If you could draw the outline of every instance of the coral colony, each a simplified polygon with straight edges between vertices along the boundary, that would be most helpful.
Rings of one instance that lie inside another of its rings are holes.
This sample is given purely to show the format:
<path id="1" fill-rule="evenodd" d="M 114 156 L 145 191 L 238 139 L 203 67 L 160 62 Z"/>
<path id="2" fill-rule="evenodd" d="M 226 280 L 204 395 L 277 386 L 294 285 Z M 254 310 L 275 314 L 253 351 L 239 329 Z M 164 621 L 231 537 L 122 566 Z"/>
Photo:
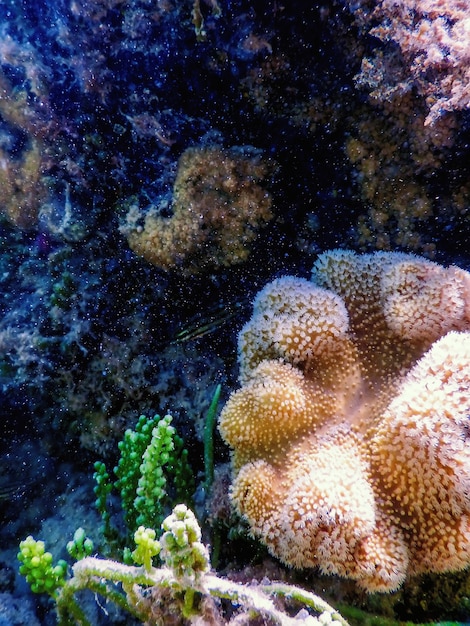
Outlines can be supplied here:
<path id="1" fill-rule="evenodd" d="M 247 587 L 211 574 L 207 548 L 201 542 L 201 531 L 194 514 L 183 505 L 177 505 L 162 524 L 163 533 L 160 540 L 155 540 L 155 530 L 139 527 L 135 534 L 136 549 L 132 552 L 132 559 L 142 567 L 123 565 L 117 562 L 89 557 L 85 552 L 73 568 L 73 577 L 66 581 L 65 574 L 66 563 L 62 561 L 53 566 L 51 553 L 45 551 L 43 542 L 34 540 L 31 536 L 21 542 L 18 558 L 22 563 L 20 570 L 26 577 L 34 592 L 47 592 L 56 600 L 59 625 L 78 624 L 82 626 L 92 626 L 73 595 L 87 588 L 115 603 L 143 622 L 163 625 L 174 622 L 175 612 L 179 610 L 188 623 L 224 624 L 223 618 L 214 599 L 225 599 L 243 608 L 233 624 L 248 624 L 255 616 L 281 626 L 295 626 L 301 623 L 315 625 L 348 626 L 347 622 L 328 604 L 313 594 L 286 584 L 269 584 Z M 289 596 L 320 614 L 315 618 L 305 609 L 293 617 L 277 608 L 273 599 L 277 596 Z M 164 566 L 156 569 L 151 562 L 160 553 Z M 169 604 L 164 590 L 170 590 L 175 597 L 175 604 Z M 113 583 L 122 585 L 123 593 L 112 587 Z"/>
<path id="2" fill-rule="evenodd" d="M 340 250 L 320 254 L 309 280 L 286 276 L 269 283 L 256 297 L 253 316 L 239 334 L 240 390 L 234 392 L 219 417 L 221 434 L 233 449 L 233 478 L 232 499 L 239 512 L 247 518 L 254 536 L 259 537 L 278 558 L 295 567 L 320 567 L 323 572 L 353 578 L 368 591 L 394 591 L 410 573 L 450 571 L 466 567 L 470 561 L 470 450 L 468 446 L 468 408 L 470 399 L 470 274 L 455 267 L 444 268 L 422 258 L 399 253 L 377 253 L 363 256 Z"/>
<path id="3" fill-rule="evenodd" d="M 177 267 L 181 271 L 189 275 L 212 268 L 240 263 L 249 255 L 251 241 L 255 240 L 258 229 L 273 218 L 271 197 L 259 183 L 268 177 L 270 166 L 253 150 L 243 148 L 227 150 L 212 148 L 187 149 L 180 158 L 173 191 L 173 214 L 171 218 L 159 217 L 157 207 L 152 206 L 147 208 L 143 227 L 135 226 L 143 217 L 139 213 L 138 204 L 130 206 L 127 215 L 127 225 L 122 228 L 127 233 L 130 247 L 149 262 L 166 269 Z"/>
<path id="4" fill-rule="evenodd" d="M 6 0 L 0 3 L 0 493 L 0 624 L 50 625 L 57 616 L 61 626 L 121 623 L 173 626 L 221 625 L 239 626 L 358 623 L 372 614 L 407 621 L 469 620 L 470 611 L 470 0 L 325 0 L 320 3 L 253 0 Z"/>

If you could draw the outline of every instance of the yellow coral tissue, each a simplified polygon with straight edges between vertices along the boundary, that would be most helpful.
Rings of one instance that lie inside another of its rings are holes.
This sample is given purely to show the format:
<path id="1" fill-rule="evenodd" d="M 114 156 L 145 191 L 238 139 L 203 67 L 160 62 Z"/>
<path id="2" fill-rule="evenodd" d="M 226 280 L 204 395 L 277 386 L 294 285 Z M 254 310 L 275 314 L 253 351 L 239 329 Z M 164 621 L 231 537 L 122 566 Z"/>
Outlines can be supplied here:
<path id="1" fill-rule="evenodd" d="M 315 263 L 310 280 L 288 276 L 274 280 L 256 296 L 252 318 L 239 335 L 240 388 L 231 395 L 220 416 L 220 433 L 232 449 L 233 478 L 231 494 L 234 506 L 248 522 L 252 531 L 282 562 L 298 568 L 317 567 L 323 572 L 353 579 L 368 592 L 396 590 L 409 575 L 424 572 L 444 572 L 466 568 L 470 561 L 470 274 L 455 266 L 446 268 L 418 256 L 387 252 L 359 255 L 343 249 L 323 253 Z"/>

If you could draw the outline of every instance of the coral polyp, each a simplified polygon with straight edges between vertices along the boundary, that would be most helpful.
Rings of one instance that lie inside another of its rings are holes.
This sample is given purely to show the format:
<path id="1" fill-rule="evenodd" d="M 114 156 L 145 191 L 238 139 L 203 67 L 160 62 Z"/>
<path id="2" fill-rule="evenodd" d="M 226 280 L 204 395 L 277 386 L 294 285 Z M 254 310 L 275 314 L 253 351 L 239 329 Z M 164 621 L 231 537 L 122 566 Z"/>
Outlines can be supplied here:
<path id="1" fill-rule="evenodd" d="M 314 266 L 311 281 L 293 277 L 282 277 L 267 285 L 255 299 L 253 316 L 239 334 L 239 352 L 242 387 L 231 395 L 220 417 L 220 433 L 232 449 L 233 474 L 232 499 L 237 511 L 246 518 L 253 534 L 284 562 L 298 568 L 319 567 L 322 572 L 354 579 L 368 592 L 396 590 L 411 573 L 456 571 L 470 564 L 470 451 L 468 447 L 468 408 L 470 401 L 470 274 L 456 267 L 445 268 L 421 258 L 399 253 L 378 253 L 362 256 L 338 250 L 321 254 Z"/>

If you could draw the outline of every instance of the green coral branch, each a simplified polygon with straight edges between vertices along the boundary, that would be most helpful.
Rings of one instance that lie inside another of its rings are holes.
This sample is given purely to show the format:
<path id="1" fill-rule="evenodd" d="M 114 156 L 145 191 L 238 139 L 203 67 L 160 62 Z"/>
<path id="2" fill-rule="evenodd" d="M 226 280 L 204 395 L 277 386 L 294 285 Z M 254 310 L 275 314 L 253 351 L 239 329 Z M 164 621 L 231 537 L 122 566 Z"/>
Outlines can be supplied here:
<path id="1" fill-rule="evenodd" d="M 130 572 L 124 577 L 116 566 L 122 565 L 117 562 L 101 560 L 100 564 L 107 564 L 104 568 L 96 566 L 95 562 L 100 560 L 94 557 L 88 557 L 76 563 L 73 569 L 74 576 L 67 581 L 56 598 L 58 621 L 58 626 L 67 626 L 71 625 L 84 626 L 92 626 L 85 614 L 75 599 L 75 594 L 83 590 L 87 590 L 100 595 L 118 606 L 138 619 L 145 618 L 134 603 L 129 602 L 129 593 L 125 595 L 109 583 L 122 583 L 124 589 L 126 585 L 140 584 L 146 586 L 151 584 L 146 578 L 139 575 L 139 570 L 144 568 L 133 568 L 137 572 Z M 83 564 L 83 568 L 77 568 L 78 563 Z M 132 568 L 123 564 L 124 568 Z M 112 574 L 111 569 L 116 570 Z"/>
<path id="2" fill-rule="evenodd" d="M 95 482 L 94 492 L 96 497 L 95 504 L 98 512 L 101 516 L 103 523 L 102 532 L 109 545 L 114 545 L 118 538 L 117 533 L 111 524 L 111 517 L 108 508 L 108 498 L 113 488 L 108 472 L 104 463 L 98 460 L 94 465 L 95 471 L 93 475 Z"/>
<path id="3" fill-rule="evenodd" d="M 148 621 L 152 608 L 143 598 L 151 596 L 144 593 L 144 588 L 169 588 L 174 599 L 180 599 L 180 609 L 183 617 L 188 618 L 198 614 L 199 608 L 196 598 L 205 597 L 228 599 L 250 615 L 261 616 L 280 626 L 297 626 L 301 623 L 347 626 L 347 622 L 327 603 L 313 594 L 296 587 L 279 583 L 247 586 L 222 578 L 211 572 L 207 547 L 201 543 L 201 531 L 193 512 L 184 505 L 177 505 L 162 524 L 164 532 L 160 540 L 155 540 L 155 532 L 151 529 L 139 528 L 135 534 L 137 547 L 133 554 L 140 566 L 128 565 L 114 561 L 88 556 L 74 564 L 72 578 L 57 580 L 53 594 L 49 586 L 43 586 L 35 591 L 47 591 L 56 601 L 60 626 L 92 626 L 74 596 L 80 591 L 89 590 L 104 597 L 144 622 Z M 21 546 L 20 558 L 25 575 L 30 575 L 32 566 L 36 567 L 35 574 L 53 572 L 53 566 L 50 558 L 35 558 L 45 554 L 44 544 L 29 538 Z M 276 596 L 288 597 L 319 613 L 319 618 L 315 618 L 306 611 L 292 618 L 275 606 L 274 600 Z M 162 554 L 163 567 L 154 568 L 150 560 L 158 553 Z M 29 582 L 38 580 L 36 574 Z"/>
<path id="4" fill-rule="evenodd" d="M 171 415 L 148 417 L 141 415 L 138 420 L 134 430 L 128 429 L 119 445 L 120 457 L 117 466 L 113 469 L 117 480 L 113 482 L 103 462 L 95 462 L 95 484 L 96 505 L 103 521 L 103 534 L 109 546 L 115 548 L 124 543 L 111 523 L 111 518 L 108 508 L 109 495 L 114 489 L 119 494 L 128 532 L 127 542 L 138 527 L 159 528 L 165 515 L 175 501 L 190 503 L 194 489 L 194 480 L 184 443 L 171 423 L 172 419 Z"/>
<path id="5" fill-rule="evenodd" d="M 66 546 L 66 549 L 70 556 L 76 560 L 79 560 L 86 557 L 86 556 L 90 556 L 94 549 L 94 545 L 91 539 L 87 537 L 84 529 L 80 527 L 74 533 L 73 540 L 69 541 Z"/>
<path id="6" fill-rule="evenodd" d="M 135 508 L 137 515 L 135 520 L 136 524 L 151 527 L 158 527 L 162 520 L 163 514 L 163 503 L 167 492 L 166 488 L 167 480 L 164 469 L 170 462 L 171 456 L 175 449 L 175 444 L 174 440 L 175 430 L 171 425 L 171 416 L 167 415 L 159 421 L 152 431 L 151 437 L 143 455 L 139 468 L 140 475 L 138 479 L 138 483 L 133 502 L 128 507 L 128 512 Z"/>
<path id="7" fill-rule="evenodd" d="M 66 562 L 62 560 L 55 564 L 53 562 L 53 557 L 51 553 L 46 551 L 44 542 L 35 540 L 32 536 L 28 536 L 25 540 L 21 541 L 19 546 L 20 550 L 17 557 L 21 564 L 19 570 L 26 579 L 34 593 L 48 593 L 52 598 L 56 598 L 59 593 L 59 589 L 65 584 L 67 568 Z"/>
<path id="8" fill-rule="evenodd" d="M 262 585 L 262 590 L 269 595 L 284 596 L 296 601 L 317 611 L 323 613 L 329 613 L 333 619 L 343 626 L 348 626 L 348 622 L 324 600 L 315 594 L 303 589 L 292 585 L 281 583 L 271 583 L 267 585 Z"/>
<path id="9" fill-rule="evenodd" d="M 329 623 L 341 626 L 349 626 L 333 607 L 314 594 L 293 586 L 281 584 L 276 584 L 257 586 L 245 586 L 220 577 L 212 573 L 205 573 L 199 580 L 193 582 L 192 592 L 228 600 L 262 617 L 269 618 L 276 624 L 283 626 L 297 626 L 302 622 L 297 618 L 293 618 L 288 616 L 275 606 L 272 597 L 277 596 L 287 596 L 322 614 L 327 614 L 332 617 Z M 173 571 L 169 567 L 153 568 L 151 572 L 147 572 L 143 567 L 128 566 L 112 561 L 89 557 L 76 563 L 73 568 L 74 578 L 74 591 L 89 588 L 95 578 L 105 579 L 112 582 L 133 585 L 168 587 L 176 591 L 182 591 L 186 590 L 180 578 L 175 576 Z M 58 603 L 62 601 L 63 597 L 59 596 Z"/>
<path id="10" fill-rule="evenodd" d="M 136 531 L 134 535 L 134 539 L 137 547 L 131 555 L 135 562 L 143 565 L 145 570 L 149 573 L 152 569 L 152 559 L 160 553 L 161 547 L 160 542 L 155 539 L 156 535 L 155 530 L 140 526 Z"/>

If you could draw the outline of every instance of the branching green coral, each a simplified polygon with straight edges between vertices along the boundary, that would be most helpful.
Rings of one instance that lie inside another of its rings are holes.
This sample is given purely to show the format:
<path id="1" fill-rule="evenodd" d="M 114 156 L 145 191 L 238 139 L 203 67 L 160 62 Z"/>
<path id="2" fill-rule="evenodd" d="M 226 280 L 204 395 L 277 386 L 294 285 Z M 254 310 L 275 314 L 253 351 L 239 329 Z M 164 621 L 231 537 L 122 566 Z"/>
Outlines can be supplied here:
<path id="1" fill-rule="evenodd" d="M 17 556 L 18 560 L 23 564 L 20 567 L 20 572 L 26 579 L 34 593 L 47 593 L 54 598 L 57 597 L 59 589 L 65 584 L 65 580 L 67 569 L 67 565 L 65 561 L 61 560 L 55 565 L 53 563 L 53 558 L 51 553 L 45 551 L 45 545 L 43 541 L 36 541 L 31 535 L 24 540 L 20 542 L 20 551 Z"/>
<path id="2" fill-rule="evenodd" d="M 72 299 L 77 292 L 78 287 L 76 282 L 69 271 L 64 271 L 59 281 L 52 286 L 52 293 L 50 297 L 50 304 L 66 311 L 70 310 Z"/>
<path id="3" fill-rule="evenodd" d="M 91 555 L 93 551 L 94 547 L 93 543 L 91 539 L 87 537 L 84 529 L 80 527 L 75 531 L 73 539 L 67 543 L 66 549 L 70 556 L 76 560 L 79 560 L 86 557 Z"/>
<path id="4" fill-rule="evenodd" d="M 201 543 L 201 530 L 193 512 L 184 505 L 180 504 L 174 507 L 172 514 L 165 519 L 162 525 L 164 532 L 160 540 L 162 547 L 162 556 L 165 563 L 173 572 L 176 578 L 184 585 L 191 585 L 198 582 L 202 574 L 210 570 L 208 549 Z"/>
<path id="5" fill-rule="evenodd" d="M 159 421 L 152 431 L 151 438 L 142 457 L 142 462 L 139 467 L 140 475 L 133 506 L 138 514 L 136 518 L 136 524 L 154 528 L 160 526 L 164 513 L 164 507 L 167 502 L 167 477 L 173 479 L 176 500 L 180 500 L 181 496 L 189 496 L 188 491 L 189 485 L 192 481 L 192 476 L 188 467 L 187 452 L 183 447 L 183 442 L 178 436 L 173 426 L 171 426 L 172 417 L 168 415 Z"/>
<path id="6" fill-rule="evenodd" d="M 73 576 L 66 580 L 67 566 L 63 560 L 54 565 L 52 555 L 45 551 L 44 542 L 29 537 L 21 543 L 18 558 L 21 562 L 20 570 L 36 593 L 46 592 L 56 600 L 59 626 L 92 626 L 80 604 L 77 592 L 87 590 L 100 595 L 145 623 L 154 617 L 153 603 L 161 603 L 163 589 L 172 596 L 172 610 L 179 604 L 182 618 L 186 619 L 201 615 L 204 607 L 210 602 L 220 624 L 226 623 L 213 598 L 226 599 L 239 608 L 241 614 L 260 617 L 280 626 L 297 626 L 301 623 L 343 626 L 347 623 L 328 605 L 312 594 L 296 587 L 280 584 L 247 587 L 221 578 L 211 572 L 208 549 L 201 541 L 201 529 L 192 511 L 184 504 L 177 504 L 161 524 L 163 532 L 160 540 L 156 540 L 155 523 L 169 501 L 166 480 L 173 479 L 173 493 L 188 493 L 190 471 L 182 440 L 177 436 L 169 415 L 161 419 L 157 416 L 149 419 L 141 416 L 135 431 L 127 431 L 120 445 L 121 457 L 115 472 L 117 479 L 113 485 L 103 463 L 95 463 L 96 503 L 111 537 L 113 531 L 108 510 L 108 498 L 114 486 L 120 493 L 128 525 L 144 520 L 151 521 L 149 525 L 141 523 L 134 533 L 135 549 L 125 551 L 133 565 L 90 557 L 94 545 L 81 527 L 67 545 L 68 553 L 77 560 L 73 568 Z M 274 596 L 288 597 L 321 615 L 317 618 L 304 609 L 294 619 L 275 606 Z M 214 420 L 220 388 L 216 389 L 210 410 L 209 421 Z M 154 567 L 153 560 L 159 554 L 164 565 L 159 568 Z"/>
<path id="7" fill-rule="evenodd" d="M 137 495 L 137 490 L 141 476 L 141 465 L 144 454 L 151 441 L 153 430 L 159 424 L 160 418 L 157 414 L 152 419 L 142 415 L 139 418 L 134 431 L 127 429 L 122 440 L 118 445 L 121 455 L 117 467 L 113 468 L 117 479 L 114 485 L 120 494 L 123 508 L 125 512 L 125 520 L 128 528 L 132 533 L 138 526 L 137 520 L 138 512 L 134 505 Z"/>
<path id="8" fill-rule="evenodd" d="M 77 592 L 87 589 L 104 597 L 145 622 L 153 618 L 152 601 L 148 598 L 158 597 L 158 589 L 166 588 L 170 591 L 175 602 L 180 601 L 181 614 L 185 617 L 198 613 L 198 605 L 194 603 L 195 595 L 205 599 L 216 598 L 229 599 L 241 612 L 254 617 L 258 616 L 280 626 L 298 626 L 302 624 L 330 624 L 334 626 L 347 626 L 347 622 L 330 606 L 320 598 L 311 593 L 294 586 L 283 584 L 269 584 L 246 586 L 219 577 L 211 572 L 207 548 L 200 542 L 201 532 L 194 514 L 184 505 L 178 505 L 162 524 L 164 532 L 159 542 L 155 538 L 155 534 L 151 529 L 139 528 L 135 535 L 137 547 L 133 554 L 136 562 L 143 564 L 138 567 L 122 564 L 116 561 L 87 557 L 78 561 L 73 567 L 73 577 L 66 581 L 61 577 L 52 594 L 50 585 L 35 591 L 47 591 L 56 599 L 59 626 L 92 626 L 75 598 Z M 22 543 L 21 554 L 23 573 L 28 576 L 32 568 L 24 565 L 34 557 L 44 555 L 44 544 L 29 538 Z M 272 599 L 277 596 L 291 598 L 305 607 L 296 617 L 291 617 L 276 606 Z M 164 566 L 160 568 L 152 567 L 151 560 L 160 548 Z M 315 618 L 306 608 L 320 615 Z M 47 558 L 46 568 L 52 565 Z"/>
<path id="9" fill-rule="evenodd" d="M 120 495 L 126 525 L 130 536 L 141 526 L 152 528 L 159 528 L 166 512 L 170 510 L 174 501 L 191 503 L 191 497 L 194 490 L 194 480 L 188 460 L 188 454 L 183 442 L 171 424 L 172 418 L 169 414 L 162 418 L 157 415 L 151 418 L 140 416 L 134 431 L 127 429 L 122 440 L 119 444 L 120 456 L 118 464 L 113 470 L 117 478 L 113 484 L 105 467 L 101 461 L 95 464 L 95 481 L 96 505 L 103 519 L 104 525 L 104 535 L 110 545 L 116 542 L 116 533 L 111 525 L 108 507 L 108 497 L 114 487 Z"/>
<path id="10" fill-rule="evenodd" d="M 141 526 L 135 531 L 134 538 L 137 547 L 132 553 L 132 557 L 135 562 L 143 565 L 146 571 L 150 572 L 152 568 L 152 558 L 156 556 L 160 553 L 161 547 L 160 543 L 155 539 L 156 535 L 155 530 Z"/>
<path id="11" fill-rule="evenodd" d="M 185 590 L 184 597 L 183 614 L 186 618 L 193 612 L 194 598 L 194 587 L 197 587 L 202 575 L 210 569 L 208 549 L 201 542 L 201 531 L 198 523 L 192 511 L 188 509 L 184 504 L 175 506 L 172 514 L 164 520 L 162 527 L 165 532 L 161 537 L 162 557 L 167 566 L 171 570 L 178 581 Z"/>
<path id="12" fill-rule="evenodd" d="M 95 482 L 94 492 L 96 496 L 95 505 L 103 521 L 103 535 L 110 546 L 117 540 L 117 532 L 111 527 L 110 515 L 107 502 L 110 494 L 113 488 L 108 472 L 104 463 L 100 461 L 94 463 L 94 467 L 95 471 L 93 475 Z"/>

